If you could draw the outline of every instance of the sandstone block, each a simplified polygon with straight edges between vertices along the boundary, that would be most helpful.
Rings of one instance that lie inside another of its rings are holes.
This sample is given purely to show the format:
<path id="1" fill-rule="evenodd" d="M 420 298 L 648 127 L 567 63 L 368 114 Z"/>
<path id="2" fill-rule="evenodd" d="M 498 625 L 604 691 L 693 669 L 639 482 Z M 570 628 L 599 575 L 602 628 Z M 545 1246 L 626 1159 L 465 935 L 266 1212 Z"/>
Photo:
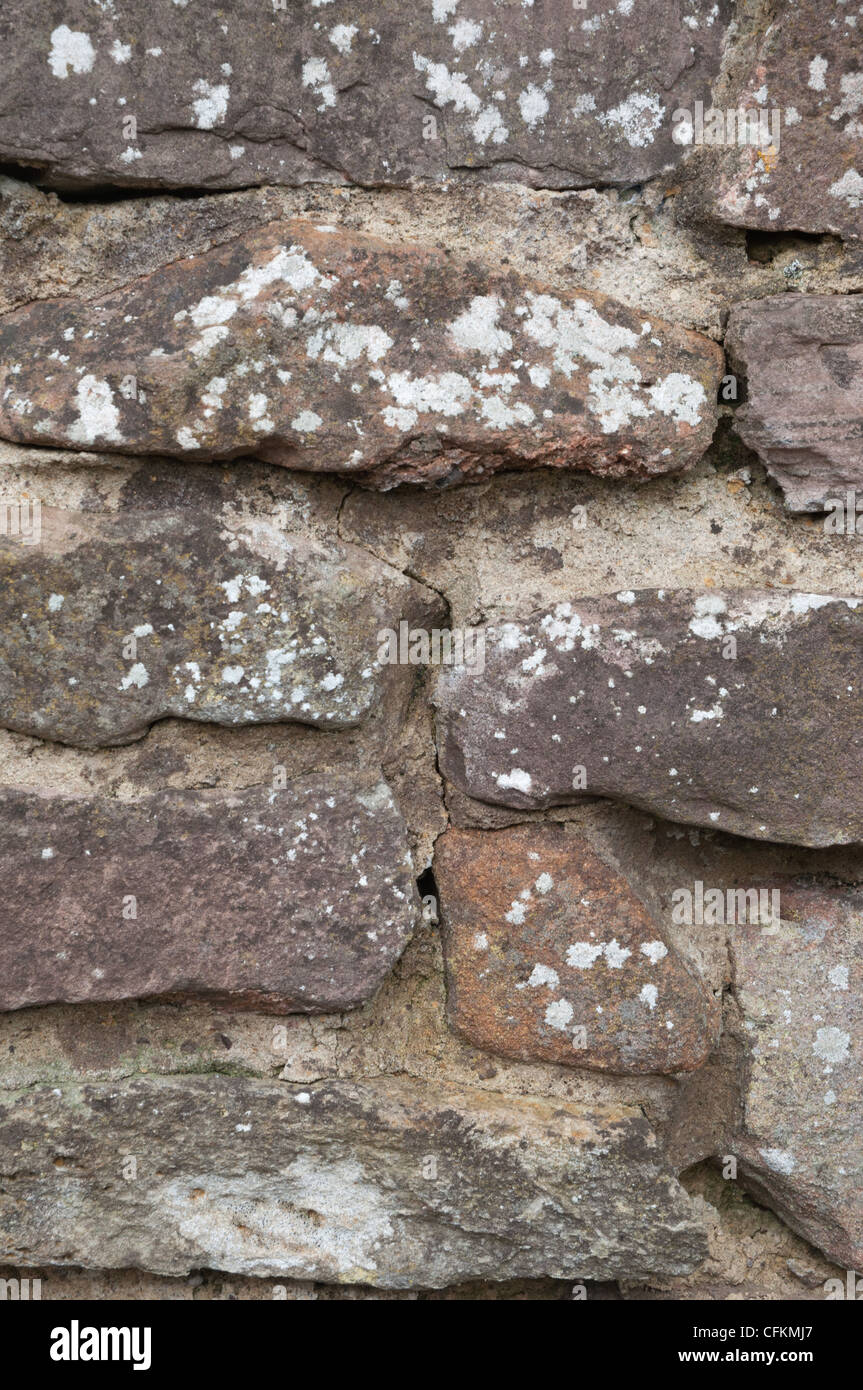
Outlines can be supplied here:
<path id="1" fill-rule="evenodd" d="M 696 1069 L 713 1049 L 719 1033 L 719 1001 L 672 946 L 624 877 L 602 861 L 582 837 L 553 825 L 532 825 L 494 832 L 449 830 L 437 841 L 435 865 L 442 903 L 449 1018 L 455 1028 L 478 1047 L 520 1060 L 552 1062 L 620 1073 L 678 1072 Z"/>
<path id="2" fill-rule="evenodd" d="M 417 901 L 404 824 L 386 783 L 341 774 L 295 781 L 271 790 L 161 792 L 132 803 L 5 791 L 0 794 L 0 886 L 4 903 L 0 933 L 0 1009 L 9 1010 L 54 1002 L 108 1001 L 132 998 L 205 996 L 240 1007 L 286 1012 L 324 1012 L 354 1007 L 373 994 L 401 953 L 413 929 Z"/>
<path id="3" fill-rule="evenodd" d="M 155 1077 L 0 1094 L 0 1257 L 4 1262 L 141 1268 L 172 1275 L 203 1267 L 253 1275 L 367 1284 L 387 1288 L 440 1287 L 476 1276 L 494 1280 L 536 1276 L 606 1278 L 689 1271 L 706 1255 L 706 1239 L 698 1210 L 662 1163 L 647 1121 L 632 1107 L 583 1111 L 574 1105 L 387 1079 L 320 1084 L 306 1089 L 231 1075 Z M 137 1158 L 134 1180 L 127 1175 L 129 1158 Z"/>
<path id="4" fill-rule="evenodd" d="M 675 820 L 764 839 L 816 846 L 863 840 L 863 704 L 859 676 L 863 646 L 862 600 L 790 592 L 710 591 L 650 590 L 576 600 L 487 630 L 484 672 L 462 666 L 448 670 L 437 683 L 438 739 L 442 771 L 456 786 L 478 800 L 529 810 L 564 804 L 588 795 L 608 796 Z"/>
<path id="5" fill-rule="evenodd" d="M 797 1231 L 845 1268 L 859 1270 L 863 1259 L 863 1113 L 859 1083 L 863 1025 L 863 895 L 860 890 L 809 881 L 781 885 L 781 923 L 776 930 L 737 926 L 730 937 L 736 990 L 750 1047 L 742 1112 L 744 1123 L 732 1143 L 747 1184 Z"/>
<path id="6" fill-rule="evenodd" d="M 438 598 L 358 547 L 288 529 L 275 518 L 244 518 L 241 509 L 176 504 L 139 508 L 133 501 L 116 512 L 46 509 L 41 513 L 42 541 L 36 546 L 0 535 L 0 723 L 19 732 L 87 747 L 126 743 L 141 736 L 155 720 L 174 717 L 233 726 L 289 721 L 330 729 L 357 727 L 377 709 L 400 672 L 378 661 L 378 631 L 406 621 L 424 625 L 442 618 Z"/>
<path id="7" fill-rule="evenodd" d="M 270 224 L 201 255 L 168 265 L 93 302 L 68 299 L 38 302 L 0 317 L 0 435 L 14 442 L 208 461 L 246 455 L 295 469 L 343 473 L 380 488 L 407 482 L 444 484 L 514 466 L 547 465 L 642 477 L 681 469 L 702 455 L 712 439 L 723 358 L 719 346 L 696 334 L 635 312 L 605 296 L 579 290 L 562 299 L 519 273 L 455 261 L 430 247 L 404 246 L 297 220 Z"/>
<path id="8" fill-rule="evenodd" d="M 723 108 L 722 142 L 705 150 L 710 205 L 720 220 L 731 225 L 777 232 L 833 233 L 847 239 L 859 239 L 863 225 L 863 95 L 858 33 L 859 13 L 815 0 L 802 0 L 764 13 L 764 29 L 749 38 L 738 81 L 728 90 L 728 112 Z"/>
<path id="9" fill-rule="evenodd" d="M 508 178 L 551 187 L 638 182 L 676 164 L 684 152 L 672 141 L 672 105 L 701 94 L 717 70 L 730 7 L 707 0 L 645 0 L 594 11 L 553 0 L 500 4 L 495 0 L 424 0 L 408 12 L 393 0 L 364 5 L 348 0 L 236 0 L 228 7 L 116 0 L 108 7 L 70 0 L 57 12 L 35 0 L 22 0 L 2 17 L 6 80 L 0 102 L 0 158 L 40 166 L 54 183 L 226 188 L 327 180 L 403 186 L 413 179 Z"/>

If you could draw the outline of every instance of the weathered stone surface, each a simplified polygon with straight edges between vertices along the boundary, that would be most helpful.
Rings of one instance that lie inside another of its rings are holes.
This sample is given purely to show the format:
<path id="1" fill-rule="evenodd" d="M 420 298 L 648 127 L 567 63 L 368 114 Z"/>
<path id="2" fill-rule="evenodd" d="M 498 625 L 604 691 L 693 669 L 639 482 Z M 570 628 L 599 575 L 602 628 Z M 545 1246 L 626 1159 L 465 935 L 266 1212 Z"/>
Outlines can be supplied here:
<path id="1" fill-rule="evenodd" d="M 729 320 L 726 347 L 733 368 L 747 378 L 747 400 L 735 413 L 735 427 L 746 444 L 755 451 L 783 490 L 791 511 L 822 511 L 830 498 L 845 503 L 846 490 L 863 490 L 863 299 L 852 297 L 790 294 L 736 305 Z"/>
<path id="2" fill-rule="evenodd" d="M 522 1060 L 540 1060 L 622 1073 L 691 1071 L 700 1065 L 711 1051 L 719 1034 L 720 1002 L 672 947 L 624 877 L 604 863 L 583 838 L 558 825 L 524 826 L 495 832 L 450 830 L 437 842 L 435 865 L 443 915 L 449 1018 L 455 1028 L 479 1047 Z"/>
<path id="3" fill-rule="evenodd" d="M 470 1276 L 500 1279 L 541 1275 L 599 1278 L 689 1271 L 704 1258 L 706 1242 L 696 1209 L 661 1162 L 650 1127 L 634 1107 L 610 1107 L 584 1112 L 569 1104 L 426 1086 L 390 1078 L 364 1083 L 329 1083 L 307 1088 L 214 1074 L 0 1093 L 0 1260 L 111 1268 L 132 1266 L 176 1275 L 201 1266 L 242 1273 L 399 1287 L 438 1287 Z M 137 1177 L 126 1180 L 122 1164 L 137 1156 Z"/>
<path id="4" fill-rule="evenodd" d="M 356 726 L 378 706 L 389 683 L 404 678 L 404 670 L 379 664 L 377 631 L 405 620 L 425 623 L 443 614 L 436 596 L 358 548 L 283 527 L 277 519 L 246 515 L 241 508 L 175 505 L 169 508 L 135 506 L 135 497 L 117 513 L 43 508 L 41 544 L 30 546 L 14 535 L 0 536 L 0 723 L 16 731 L 87 747 L 124 743 L 141 736 L 155 720 L 170 716 L 237 726 L 287 720 L 325 728 Z"/>
<path id="5" fill-rule="evenodd" d="M 451 667 L 437 682 L 438 734 L 442 771 L 457 787 L 480 800 L 528 810 L 561 804 L 589 795 L 611 796 L 671 819 L 765 839 L 815 846 L 863 840 L 863 705 L 859 675 L 863 646 L 863 600 L 795 593 L 648 590 L 584 599 L 486 630 L 485 672 Z"/>
<path id="6" fill-rule="evenodd" d="M 863 1040 L 863 891 L 809 882 L 781 885 L 781 925 L 776 931 L 737 926 L 730 935 L 736 992 L 751 1045 L 742 1128 L 733 1143 L 745 1182 L 796 1230 L 847 1269 L 859 1269 L 863 1260 L 863 1102 L 860 1091 L 860 1062 Z"/>
<path id="7" fill-rule="evenodd" d="M 740 78 L 731 85 L 722 104 L 725 121 L 725 143 L 705 151 L 712 209 L 724 223 L 774 232 L 794 230 L 859 238 L 863 227 L 863 93 L 859 41 L 863 10 L 858 4 L 829 5 L 820 0 L 798 0 L 794 5 L 764 6 L 763 33 L 748 43 Z M 739 143 L 736 127 L 729 134 L 725 103 L 733 116 L 743 107 L 750 121 L 763 118 L 763 137 L 754 143 Z M 778 143 L 771 134 L 777 113 L 780 122 Z"/>
<path id="8" fill-rule="evenodd" d="M 137 802 L 0 792 L 0 885 L 4 905 L 0 935 L 0 1010 L 10 1010 L 57 1001 L 76 1002 L 158 996 L 207 995 L 242 1006 L 285 1012 L 323 1012 L 353 1007 L 372 995 L 410 938 L 417 901 L 404 824 L 385 782 L 330 774 L 269 789 L 156 793 Z"/>
<path id="9" fill-rule="evenodd" d="M 517 465 L 549 465 L 639 476 L 676 471 L 699 458 L 712 439 L 723 353 L 709 340 L 584 290 L 561 299 L 515 271 L 494 270 L 423 247 L 409 247 L 291 220 L 251 232 L 192 260 L 177 262 L 94 301 L 55 300 L 36 303 L 0 318 L 0 436 L 22 443 L 210 460 L 246 454 L 297 469 L 346 473 L 383 488 L 405 481 L 447 483 Z"/>
<path id="10" fill-rule="evenodd" d="M 123 0 L 96 7 L 81 0 L 63 4 L 61 15 L 35 0 L 23 0 L 4 15 L 0 32 L 7 60 L 0 110 L 0 157 L 45 167 L 54 182 L 226 187 L 345 178 L 368 184 L 403 184 L 414 178 L 464 177 L 472 171 L 554 187 L 638 182 L 676 164 L 683 152 L 672 140 L 671 109 L 701 94 L 716 71 L 729 5 L 708 0 L 646 0 L 597 12 L 549 0 L 500 4 L 499 0 L 426 0 L 409 12 L 392 0 L 357 5 L 356 0 L 235 0 L 229 8 Z"/>

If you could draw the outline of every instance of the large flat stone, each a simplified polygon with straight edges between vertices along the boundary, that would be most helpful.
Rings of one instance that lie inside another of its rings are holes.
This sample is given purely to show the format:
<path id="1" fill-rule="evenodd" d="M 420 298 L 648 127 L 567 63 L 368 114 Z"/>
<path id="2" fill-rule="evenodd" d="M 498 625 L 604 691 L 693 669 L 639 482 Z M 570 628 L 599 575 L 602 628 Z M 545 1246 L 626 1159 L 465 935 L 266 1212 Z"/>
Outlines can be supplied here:
<path id="1" fill-rule="evenodd" d="M 726 143 L 704 149 L 707 196 L 714 215 L 727 224 L 773 232 L 794 231 L 836 234 L 844 238 L 858 239 L 863 229 L 863 76 L 860 52 L 861 9 L 853 4 L 826 5 L 823 0 L 798 0 L 792 5 L 764 6 L 761 31 L 746 35 L 745 50 L 722 100 Z M 729 137 L 727 109 L 735 121 L 738 108 L 746 111 L 751 122 L 762 112 L 765 121 L 763 138 L 739 144 L 735 127 Z M 780 116 L 778 145 L 773 139 L 769 123 Z"/>
<path id="2" fill-rule="evenodd" d="M 298 469 L 347 473 L 381 487 L 407 481 L 444 483 L 518 464 L 575 467 L 612 475 L 673 472 L 696 460 L 710 444 L 715 423 L 715 397 L 723 360 L 719 347 L 703 337 L 631 310 L 605 296 L 578 291 L 562 300 L 515 271 L 491 271 L 426 247 L 400 245 L 295 220 L 270 224 L 201 255 L 169 265 L 94 301 L 40 301 L 0 318 L 0 435 L 15 442 L 209 461 L 247 455 Z"/>
<path id="3" fill-rule="evenodd" d="M 831 499 L 845 504 L 846 491 L 863 491 L 863 300 L 858 296 L 798 295 L 781 295 L 737 305 L 730 316 L 725 345 L 733 368 L 747 379 L 747 399 L 734 413 L 735 428 L 747 445 L 756 452 L 782 488 L 791 511 L 823 511 Z"/>
<path id="4" fill-rule="evenodd" d="M 171 996 L 210 996 L 233 1005 L 284 1012 L 322 1012 L 354 1007 L 373 994 L 403 949 L 412 931 L 417 901 L 404 824 L 385 782 L 333 774 L 250 791 L 167 791 L 134 802 L 32 794 L 5 789 L 0 795 L 0 889 L 4 904 L 0 934 L 0 1010 L 12 1010 L 38 1004 Z"/>
<path id="5" fill-rule="evenodd" d="M 356 726 L 379 707 L 386 691 L 405 678 L 404 669 L 379 664 L 377 631 L 405 620 L 432 625 L 444 612 L 436 596 L 355 546 L 289 529 L 291 519 L 252 515 L 191 497 L 163 507 L 132 495 L 119 511 L 42 509 L 42 543 L 29 546 L 13 535 L 0 538 L 0 724 L 20 732 L 87 747 L 125 743 L 142 735 L 155 720 L 171 716 L 228 725 L 244 725 L 286 720 L 332 729 Z"/>
<path id="6" fill-rule="evenodd" d="M 345 0 L 234 0 L 230 6 L 121 0 L 105 5 L 69 0 L 58 10 L 35 0 L 20 0 L 0 21 L 6 63 L 0 105 L 0 158 L 40 166 L 54 183 L 229 187 L 330 180 L 389 185 L 478 174 L 554 187 L 638 182 L 676 164 L 683 152 L 672 140 L 672 107 L 702 94 L 717 69 L 729 6 L 722 0 L 640 0 L 599 10 L 553 0 L 424 0 L 408 12 L 394 0 L 365 4 Z"/>
<path id="7" fill-rule="evenodd" d="M 765 839 L 815 846 L 863 840 L 863 701 L 859 677 L 863 648 L 863 600 L 769 591 L 649 590 L 579 600 L 486 630 L 485 670 L 450 668 L 437 682 L 438 738 L 442 771 L 458 788 L 479 800 L 526 810 L 564 804 L 587 795 L 609 796 L 675 820 Z"/>
<path id="8" fill-rule="evenodd" d="M 537 1276 L 605 1278 L 689 1271 L 704 1259 L 707 1244 L 695 1207 L 662 1163 L 650 1127 L 635 1108 L 611 1107 L 585 1112 L 570 1104 L 383 1079 L 363 1083 L 335 1082 L 299 1089 L 283 1084 L 215 1074 L 156 1078 L 0 1094 L 0 1261 L 106 1268 L 135 1267 L 172 1275 L 203 1267 L 238 1273 L 391 1287 L 438 1287 L 474 1276 L 493 1280 Z M 137 1177 L 124 1178 L 124 1165 L 136 1156 Z"/>
<path id="9" fill-rule="evenodd" d="M 811 882 L 781 885 L 781 927 L 765 932 L 755 927 L 735 927 L 730 934 L 735 987 L 749 1042 L 742 1126 L 732 1143 L 744 1181 L 792 1227 L 846 1269 L 860 1269 L 863 1259 L 863 1114 L 860 1087 L 861 1051 L 863 1047 L 863 892 Z"/>
<path id="10" fill-rule="evenodd" d="M 720 1001 L 681 957 L 624 878 L 601 859 L 583 838 L 558 825 L 516 827 L 495 832 L 449 830 L 436 842 L 435 869 L 441 897 L 448 990 L 448 1015 L 454 1027 L 478 1047 L 520 1060 L 545 1061 L 620 1073 L 670 1073 L 693 1070 L 705 1060 L 719 1037 Z"/>

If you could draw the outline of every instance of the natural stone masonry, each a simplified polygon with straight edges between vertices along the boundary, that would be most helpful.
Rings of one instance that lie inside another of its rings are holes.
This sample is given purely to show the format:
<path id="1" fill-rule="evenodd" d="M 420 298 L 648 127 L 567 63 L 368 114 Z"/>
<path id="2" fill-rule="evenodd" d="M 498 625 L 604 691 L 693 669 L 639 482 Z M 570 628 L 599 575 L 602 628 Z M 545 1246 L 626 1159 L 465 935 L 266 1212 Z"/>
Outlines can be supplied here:
<path id="1" fill-rule="evenodd" d="M 210 996 L 241 1006 L 282 1012 L 322 1012 L 354 1007 L 372 995 L 402 951 L 412 931 L 417 900 L 403 821 L 385 782 L 333 774 L 243 791 L 166 791 L 129 803 L 4 790 L 0 795 L 0 890 L 4 905 L 0 930 L 0 1009 L 11 1010 L 38 1004 L 169 996 Z"/>
<path id="2" fill-rule="evenodd" d="M 863 892 L 838 886 L 791 884 L 781 885 L 781 924 L 776 930 L 737 926 L 730 934 L 736 993 L 748 1034 L 750 1059 L 744 1098 L 744 1126 L 731 1145 L 741 1162 L 743 1179 L 794 1228 L 847 1269 L 860 1269 L 863 1258 L 863 1115 L 860 1088 L 860 1051 L 863 1040 Z"/>
<path id="3" fill-rule="evenodd" d="M 241 510 L 175 505 L 167 508 L 126 506 L 118 513 L 45 509 L 42 515 L 43 543 L 25 546 L 16 536 L 0 537 L 0 724 L 20 732 L 87 747 L 124 743 L 141 736 L 154 721 L 169 716 L 236 726 L 286 720 L 332 729 L 357 726 L 379 705 L 387 688 L 405 673 L 378 662 L 378 630 L 406 621 L 433 622 L 444 612 L 436 596 L 355 546 L 287 531 L 270 518 L 246 517 Z"/>
<path id="4" fill-rule="evenodd" d="M 297 220 L 271 224 L 202 255 L 172 264 L 103 297 L 99 302 L 65 299 L 36 303 L 0 318 L 0 435 L 15 442 L 209 461 L 245 454 L 293 468 L 347 473 L 381 488 L 404 481 L 447 483 L 517 465 L 567 466 L 606 474 L 643 476 L 679 470 L 703 455 L 713 434 L 723 353 L 711 341 L 584 290 L 562 299 L 515 272 L 491 271 L 425 247 L 406 247 Z"/>
<path id="5" fill-rule="evenodd" d="M 492 1280 L 537 1276 L 608 1278 L 689 1271 L 704 1258 L 707 1244 L 694 1206 L 662 1163 L 648 1124 L 633 1107 L 610 1107 L 584 1112 L 570 1104 L 421 1085 L 389 1078 L 363 1083 L 339 1082 L 303 1088 L 213 1073 L 0 1093 L 0 1258 L 8 1263 L 82 1264 L 100 1268 L 136 1267 L 174 1275 L 198 1268 L 399 1288 L 438 1287 L 476 1276 Z M 136 1179 L 127 1181 L 122 1168 L 129 1157 L 137 1157 Z"/>
<path id="6" fill-rule="evenodd" d="M 862 563 L 852 553 L 863 381 L 863 0 L 422 0 L 410 10 L 389 0 L 23 0 L 0 6 L 0 766 L 0 1277 L 0 1297 L 166 1298 L 819 1300 L 863 1294 L 863 1111 L 859 1095 L 863 961 Z"/>
<path id="7" fill-rule="evenodd" d="M 765 839 L 815 846 L 863 840 L 863 701 L 859 676 L 863 653 L 863 600 L 796 593 L 644 590 L 575 601 L 486 630 L 485 672 L 453 667 L 437 683 L 441 769 L 457 787 L 480 800 L 527 810 L 562 804 L 587 795 L 610 796 L 675 820 Z"/>
<path id="8" fill-rule="evenodd" d="M 706 151 L 708 196 L 714 212 L 724 223 L 776 232 L 797 230 L 859 239 L 863 225 L 863 67 L 860 54 L 860 27 L 863 23 L 863 6 L 854 2 L 832 5 L 820 0 L 796 0 L 796 4 L 765 7 L 765 29 L 752 46 L 740 80 L 727 94 L 731 125 L 724 107 L 722 129 L 705 128 L 704 139 L 708 144 L 719 135 L 721 141 Z M 759 133 L 752 143 L 740 140 L 737 111 L 746 112 L 747 132 Z M 773 137 L 773 123 L 779 118 L 779 141 Z"/>
<path id="9" fill-rule="evenodd" d="M 747 379 L 747 400 L 735 411 L 735 428 L 746 444 L 756 452 L 784 492 L 791 511 L 822 511 L 831 499 L 845 505 L 846 491 L 863 489 L 863 300 L 859 297 L 792 294 L 736 305 L 729 320 L 726 347 L 733 368 Z"/>
<path id="10" fill-rule="evenodd" d="M 437 843 L 435 865 L 443 915 L 449 1017 L 454 1027 L 478 1047 L 521 1060 L 551 1062 L 621 1073 L 690 1071 L 703 1063 L 719 1036 L 720 1003 L 666 939 L 624 877 L 605 864 L 583 838 L 556 825 L 516 827 L 498 832 L 449 830 Z"/>
<path id="11" fill-rule="evenodd" d="M 236 0 L 229 6 L 117 0 L 107 7 L 74 0 L 54 10 L 37 0 L 23 0 L 4 15 L 0 32 L 8 62 L 0 107 L 0 158 L 42 167 L 53 181 L 224 188 L 330 179 L 389 185 L 477 173 L 555 187 L 638 182 L 676 164 L 684 153 L 672 140 L 671 110 L 704 93 L 716 71 L 729 8 L 725 0 L 641 0 L 594 10 L 548 0 L 501 4 L 493 0 L 423 0 L 409 11 L 394 0 L 359 6 L 355 0 Z"/>

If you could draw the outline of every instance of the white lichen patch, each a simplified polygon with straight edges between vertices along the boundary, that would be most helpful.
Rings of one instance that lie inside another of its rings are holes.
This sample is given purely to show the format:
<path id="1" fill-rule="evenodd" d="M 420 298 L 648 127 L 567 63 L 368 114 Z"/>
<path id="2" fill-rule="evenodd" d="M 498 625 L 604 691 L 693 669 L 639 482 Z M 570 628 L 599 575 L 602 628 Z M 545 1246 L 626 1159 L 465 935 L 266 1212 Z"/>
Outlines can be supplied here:
<path id="1" fill-rule="evenodd" d="M 189 1249 L 207 1253 L 207 1258 L 226 1271 L 337 1280 L 375 1270 L 382 1244 L 393 1236 L 395 1213 L 390 1197 L 376 1186 L 357 1160 L 300 1155 L 287 1164 L 280 1178 L 263 1178 L 248 1172 L 240 1184 L 209 1173 L 159 1183 L 158 1208 Z M 194 1200 L 194 1192 L 204 1193 L 207 1200 Z"/>
<path id="2" fill-rule="evenodd" d="M 833 182 L 828 188 L 829 196 L 846 201 L 849 207 L 855 210 L 863 206 L 863 176 L 855 169 L 849 167 L 841 177 Z"/>
<path id="3" fill-rule="evenodd" d="M 760 1148 L 759 1152 L 769 1168 L 775 1172 L 785 1175 L 792 1174 L 796 1166 L 795 1158 L 791 1152 L 777 1148 Z"/>
<path id="4" fill-rule="evenodd" d="M 848 1060 L 851 1038 L 850 1034 L 846 1031 L 834 1026 L 827 1026 L 818 1029 L 812 1049 L 816 1056 L 829 1063 L 837 1064 Z"/>
<path id="5" fill-rule="evenodd" d="M 658 964 L 668 953 L 666 945 L 660 940 L 640 943 L 640 952 L 649 958 L 652 964 Z"/>
<path id="6" fill-rule="evenodd" d="M 551 1027 L 558 1030 L 565 1030 L 573 1018 L 573 1008 L 570 1002 L 564 998 L 550 1002 L 545 1011 L 545 1022 Z"/>
<path id="7" fill-rule="evenodd" d="M 645 983 L 642 987 L 639 993 L 639 998 L 647 1007 L 652 1012 L 654 1011 L 657 1003 L 658 991 L 656 985 L 649 983 Z"/>
<path id="8" fill-rule="evenodd" d="M 196 126 L 203 130 L 210 130 L 223 123 L 227 113 L 227 108 L 230 92 L 226 84 L 212 84 L 201 78 L 193 85 L 193 91 L 196 95 L 192 103 Z"/>
<path id="9" fill-rule="evenodd" d="M 68 429 L 68 438 L 74 442 L 86 446 L 93 445 L 98 439 L 112 444 L 124 442 L 119 429 L 120 413 L 114 402 L 114 392 L 108 381 L 87 373 L 79 379 L 76 395 L 78 418 Z"/>
<path id="10" fill-rule="evenodd" d="M 597 119 L 601 125 L 611 127 L 614 131 L 619 131 L 631 148 L 642 148 L 653 143 L 663 121 L 666 109 L 657 96 L 640 91 L 632 94 L 617 106 L 604 113 L 598 113 Z"/>
<path id="11" fill-rule="evenodd" d="M 303 87 L 311 89 L 319 99 L 317 109 L 322 112 L 336 105 L 336 94 L 327 60 L 321 57 L 313 57 L 306 61 L 302 69 L 302 81 Z"/>
<path id="12" fill-rule="evenodd" d="M 51 46 L 48 58 L 49 65 L 54 76 L 65 80 L 72 73 L 81 75 L 91 71 L 95 61 L 96 51 L 88 34 L 81 31 L 74 31 L 64 24 L 55 28 L 51 34 Z"/>

